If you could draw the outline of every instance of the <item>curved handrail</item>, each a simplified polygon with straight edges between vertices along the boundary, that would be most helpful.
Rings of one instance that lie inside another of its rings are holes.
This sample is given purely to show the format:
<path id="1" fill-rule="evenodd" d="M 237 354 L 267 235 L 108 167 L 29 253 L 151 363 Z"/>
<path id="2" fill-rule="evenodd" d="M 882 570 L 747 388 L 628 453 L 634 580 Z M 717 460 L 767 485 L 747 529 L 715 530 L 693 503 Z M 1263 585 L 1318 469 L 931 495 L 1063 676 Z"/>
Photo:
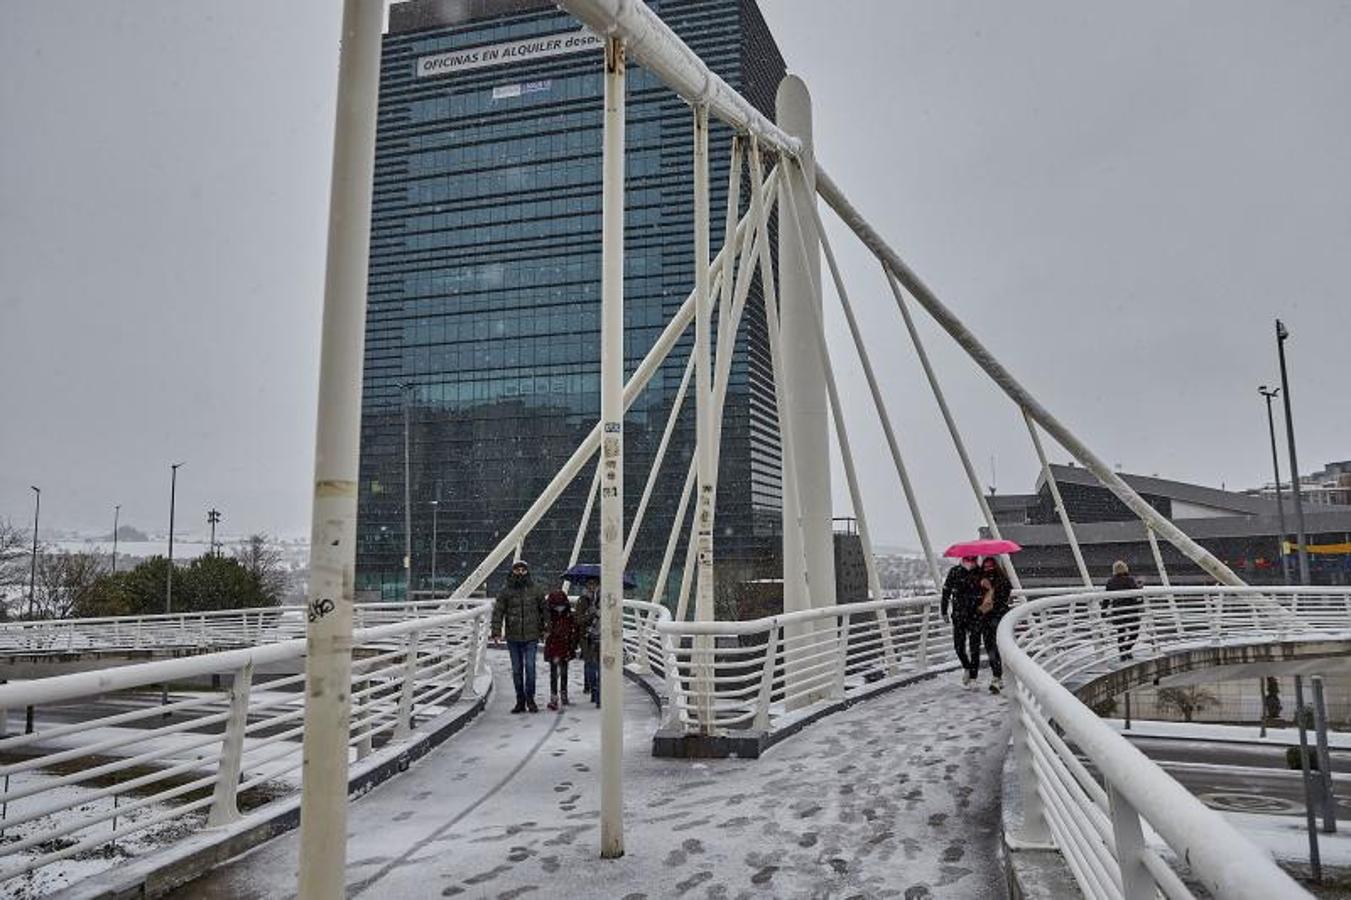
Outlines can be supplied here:
<path id="1" fill-rule="evenodd" d="M 1140 823 L 1142 817 L 1212 895 L 1239 898 L 1308 895 L 1220 813 L 1210 809 L 1090 710 L 1062 683 L 1067 679 L 1108 673 L 1135 661 L 1134 649 L 1141 648 L 1140 658 L 1156 658 L 1197 646 L 1232 645 L 1351 632 L 1351 592 L 1314 588 L 1245 588 L 1169 587 L 1120 592 L 1087 591 L 1032 600 L 1006 614 L 997 637 L 1017 709 L 1015 736 L 1024 812 L 1023 839 L 1038 843 L 1053 838 L 1087 896 L 1142 896 L 1158 887 L 1169 897 L 1192 895 L 1157 853 L 1145 844 Z M 1087 772 L 1079 754 L 1100 773 L 1105 789 Z M 1103 612 L 1103 600 L 1136 602 Z"/>

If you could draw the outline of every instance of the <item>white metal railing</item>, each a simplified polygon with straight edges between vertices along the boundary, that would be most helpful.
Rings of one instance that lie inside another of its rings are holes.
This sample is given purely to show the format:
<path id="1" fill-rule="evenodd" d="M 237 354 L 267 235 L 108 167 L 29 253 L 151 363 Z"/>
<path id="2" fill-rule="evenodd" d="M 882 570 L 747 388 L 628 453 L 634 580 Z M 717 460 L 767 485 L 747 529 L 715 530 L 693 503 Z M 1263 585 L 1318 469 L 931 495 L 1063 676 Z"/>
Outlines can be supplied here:
<path id="1" fill-rule="evenodd" d="M 303 605 L 134 616 L 14 621 L 0 624 L 0 657 L 76 654 L 109 654 L 172 649 L 207 650 L 256 646 L 305 636 L 307 610 Z M 428 600 L 410 602 L 380 602 L 355 604 L 354 628 L 370 627 L 420 616 L 437 615 L 460 608 L 462 601 Z"/>
<path id="2" fill-rule="evenodd" d="M 1188 898 L 1195 896 L 1174 865 L 1212 896 L 1252 898 L 1308 896 L 1260 849 L 1252 845 L 1218 812 L 1209 809 L 1077 699 L 1071 688 L 1141 661 L 1199 648 L 1269 644 L 1274 641 L 1351 637 L 1351 591 L 1313 588 L 1229 588 L 1166 587 L 1119 593 L 1085 592 L 1034 599 L 1011 611 L 1001 623 L 998 639 L 1014 708 L 1014 738 L 1024 822 L 1018 842 L 1056 846 L 1087 898 Z M 1135 603 L 1104 609 L 1101 601 L 1108 599 Z"/>
<path id="3" fill-rule="evenodd" d="M 304 638 L 283 639 L 279 628 L 277 641 L 258 646 L 0 685 L 0 875 L 0 894 L 9 880 L 69 857 L 143 842 L 146 851 L 204 827 L 224 825 L 276 799 L 298 792 L 304 719 Z M 354 761 L 407 738 L 417 718 L 426 719 L 442 713 L 472 685 L 489 631 L 491 601 L 479 600 L 442 604 L 439 614 L 429 604 L 381 604 L 358 615 L 365 625 L 354 632 L 349 747 Z M 5 713 L 30 708 L 29 726 Z M 288 623 L 290 610 L 267 610 Z"/>
<path id="4" fill-rule="evenodd" d="M 905 677 L 953 665 L 950 628 L 939 615 L 937 594 L 918 597 L 847 604 L 738 622 L 677 622 L 664 619 L 657 623 L 668 668 L 665 675 L 671 707 L 669 722 L 691 733 L 724 734 L 746 729 L 775 730 L 822 706 L 858 694 L 880 681 Z"/>

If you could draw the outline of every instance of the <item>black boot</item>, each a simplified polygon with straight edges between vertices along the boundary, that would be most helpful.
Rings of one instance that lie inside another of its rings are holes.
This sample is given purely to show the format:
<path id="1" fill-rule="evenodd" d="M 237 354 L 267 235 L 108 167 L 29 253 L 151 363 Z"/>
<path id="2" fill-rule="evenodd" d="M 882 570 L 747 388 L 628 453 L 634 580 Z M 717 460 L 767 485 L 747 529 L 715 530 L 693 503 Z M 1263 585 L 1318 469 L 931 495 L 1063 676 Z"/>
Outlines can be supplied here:
<path id="1" fill-rule="evenodd" d="M 539 711 L 535 701 L 533 698 L 526 700 L 526 709 L 531 713 L 536 713 Z"/>
<path id="2" fill-rule="evenodd" d="M 511 709 L 511 713 L 514 714 L 524 713 L 526 710 L 526 703 L 522 700 L 518 700 L 515 706 Z"/>

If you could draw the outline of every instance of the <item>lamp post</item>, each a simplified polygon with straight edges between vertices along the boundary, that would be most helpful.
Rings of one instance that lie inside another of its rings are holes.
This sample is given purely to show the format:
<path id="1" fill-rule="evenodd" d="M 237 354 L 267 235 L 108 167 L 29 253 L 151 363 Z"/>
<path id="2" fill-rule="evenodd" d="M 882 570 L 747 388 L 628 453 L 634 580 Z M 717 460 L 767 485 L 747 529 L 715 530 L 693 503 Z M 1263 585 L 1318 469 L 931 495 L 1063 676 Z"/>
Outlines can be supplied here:
<path id="1" fill-rule="evenodd" d="M 1298 543 L 1300 584 L 1307 586 L 1310 582 L 1306 532 L 1303 512 L 1300 470 L 1297 460 L 1296 447 L 1284 344 L 1289 336 L 1289 332 L 1278 318 L 1275 323 L 1282 388 L 1292 485 Z"/>
<path id="2" fill-rule="evenodd" d="M 434 595 L 436 588 L 437 546 L 437 531 L 439 507 L 439 500 L 435 499 L 429 502 L 433 511 L 432 522 L 431 569 L 430 574 L 431 589 Z"/>
<path id="3" fill-rule="evenodd" d="M 171 464 L 171 494 L 168 541 L 168 569 L 166 587 L 166 595 L 165 614 L 172 613 L 172 594 L 174 567 L 173 555 L 174 543 L 174 532 L 176 489 L 176 477 L 178 469 L 185 463 L 180 462 Z"/>
<path id="4" fill-rule="evenodd" d="M 210 527 L 210 534 L 209 551 L 212 556 L 217 556 L 216 533 L 216 525 L 220 522 L 222 517 L 220 512 L 217 509 L 213 508 L 207 512 L 207 521 Z"/>
<path id="5" fill-rule="evenodd" d="M 116 575 L 117 567 L 117 552 L 118 534 L 120 511 L 120 505 L 114 505 L 114 525 L 112 537 L 112 550 L 111 573 Z"/>
<path id="6" fill-rule="evenodd" d="M 1284 514 L 1282 489 L 1272 409 L 1272 400 L 1281 393 L 1281 388 L 1268 389 L 1266 385 L 1260 385 L 1259 392 L 1265 399 L 1269 427 L 1270 443 L 1274 473 L 1280 535 L 1278 543 L 1278 552 L 1281 563 L 1284 583 L 1288 586 L 1290 582 L 1289 563 L 1285 553 L 1285 545 L 1288 535 Z"/>
<path id="7" fill-rule="evenodd" d="M 403 419 L 404 493 L 404 551 L 403 566 L 405 573 L 405 589 L 404 596 L 405 602 L 411 602 L 411 584 L 412 572 L 411 567 L 412 545 L 411 484 L 410 449 L 410 405 L 409 400 L 414 384 L 398 381 L 397 386 L 400 390 Z"/>
<path id="8" fill-rule="evenodd" d="M 28 606 L 28 618 L 33 618 L 35 607 L 35 587 L 38 552 L 38 530 L 40 511 L 40 501 L 41 491 L 38 486 L 30 485 L 31 489 L 35 492 L 35 506 L 29 589 Z"/>

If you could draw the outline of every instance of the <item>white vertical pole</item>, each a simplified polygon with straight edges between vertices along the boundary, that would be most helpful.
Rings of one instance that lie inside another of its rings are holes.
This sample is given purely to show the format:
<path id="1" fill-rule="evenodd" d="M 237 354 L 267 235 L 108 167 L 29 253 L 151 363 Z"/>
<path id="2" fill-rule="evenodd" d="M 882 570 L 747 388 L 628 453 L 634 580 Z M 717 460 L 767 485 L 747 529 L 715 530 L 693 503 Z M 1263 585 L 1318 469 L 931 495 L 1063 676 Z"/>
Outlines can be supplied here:
<path id="1" fill-rule="evenodd" d="M 600 488 L 601 697 L 602 705 L 601 740 L 601 857 L 616 858 L 624 854 L 622 804 L 622 651 L 623 470 L 624 302 L 623 289 L 624 257 L 625 52 L 622 38 L 606 38 L 605 63 L 603 153 L 601 369 L 602 478 Z"/>
<path id="2" fill-rule="evenodd" d="M 1091 589 L 1093 582 L 1084 559 L 1066 507 L 1059 491 L 1057 482 L 1051 470 L 1035 423 L 1024 408 L 1022 412 L 1041 466 L 1043 474 L 1052 497 L 1055 508 L 1065 532 L 1084 586 Z"/>
<path id="3" fill-rule="evenodd" d="M 710 293 L 708 271 L 710 217 L 708 155 L 708 108 L 697 104 L 694 108 L 693 148 L 693 212 L 695 295 L 695 339 L 696 453 L 698 477 L 695 512 L 696 565 L 695 604 L 695 621 L 711 621 L 714 617 L 713 553 L 714 495 L 714 466 L 712 373 L 711 360 L 712 298 Z M 723 277 L 724 293 L 729 279 Z"/>
<path id="4" fill-rule="evenodd" d="M 994 539 L 1001 539 L 1001 533 L 985 498 L 977 476 L 946 400 L 895 278 L 890 268 L 883 262 L 883 269 L 893 293 L 910 337 L 955 447 L 983 517 Z M 1021 584 L 1010 557 L 1004 554 L 1002 558 L 1014 589 L 1021 589 Z"/>
<path id="5" fill-rule="evenodd" d="M 303 900 L 327 900 L 345 894 L 351 651 L 355 574 L 355 542 L 363 354 L 379 70 L 384 8 L 382 0 L 345 0 L 343 7 L 321 349 L 311 541 L 309 608 L 317 612 L 308 626 L 303 750 L 299 897 Z"/>
<path id="6" fill-rule="evenodd" d="M 820 355 L 816 352 L 813 311 L 820 312 L 820 260 L 817 235 L 811 221 L 798 223 L 808 234 L 795 234 L 781 218 L 779 230 L 779 292 L 783 361 L 793 361 L 781 370 L 785 398 L 779 414 L 787 419 L 786 433 L 796 452 L 797 483 L 784 485 L 785 503 L 795 501 L 800 517 L 800 532 L 784 523 L 784 612 L 836 605 L 829 446 L 829 420 Z M 780 128 L 801 141 L 801 160 L 810 194 L 801 198 L 802 205 L 815 202 L 811 96 L 802 80 L 789 74 L 779 85 L 776 97 L 776 119 Z M 803 190 L 802 179 L 784 177 L 780 182 L 781 212 L 794 192 Z M 786 563 L 805 555 L 808 572 L 804 579 Z"/>

